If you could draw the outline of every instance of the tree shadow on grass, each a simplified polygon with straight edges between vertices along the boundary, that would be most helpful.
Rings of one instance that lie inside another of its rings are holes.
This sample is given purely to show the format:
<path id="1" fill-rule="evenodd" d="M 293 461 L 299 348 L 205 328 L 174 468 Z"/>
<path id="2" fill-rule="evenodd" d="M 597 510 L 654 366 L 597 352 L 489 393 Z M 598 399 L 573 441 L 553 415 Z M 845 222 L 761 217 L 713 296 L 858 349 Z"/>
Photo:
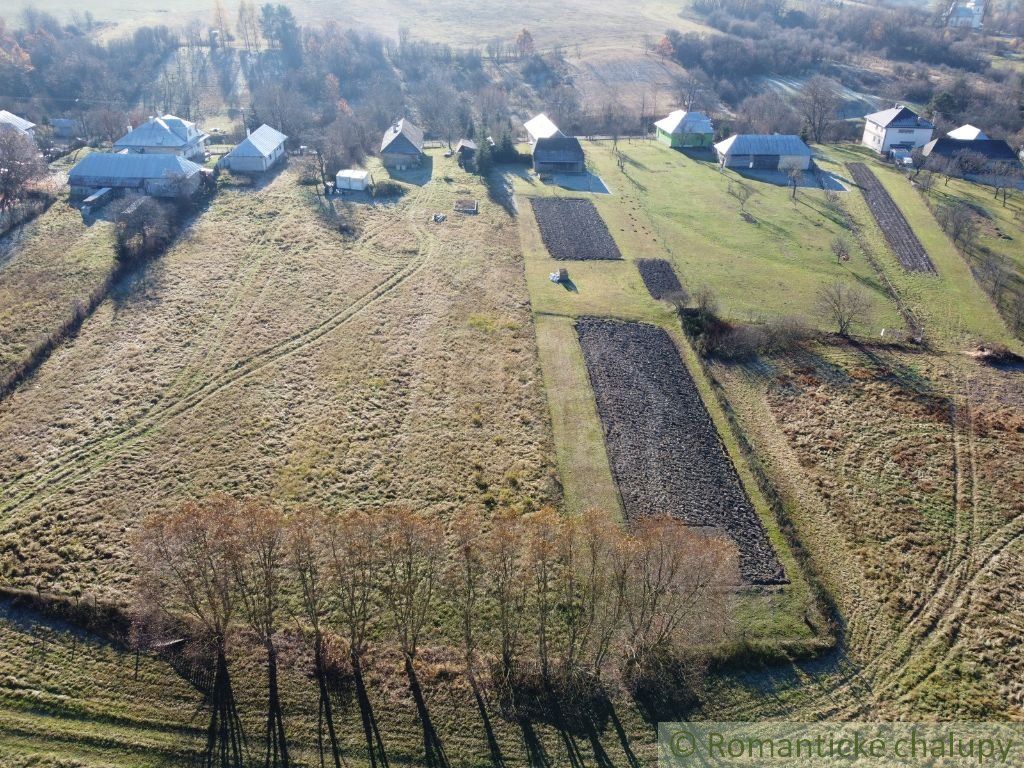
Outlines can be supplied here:
<path id="1" fill-rule="evenodd" d="M 525 179 L 525 167 L 513 165 L 502 165 L 483 176 L 488 195 L 488 199 L 493 203 L 500 206 L 509 216 L 514 218 L 519 214 L 515 203 L 513 181 L 513 176 L 517 175 Z"/>
<path id="2" fill-rule="evenodd" d="M 416 672 L 412 657 L 406 654 L 405 659 L 405 668 L 410 690 L 417 708 L 417 714 L 422 728 L 425 760 L 427 768 L 449 768 L 450 764 L 444 749 L 443 744 L 434 726 L 428 710 Z"/>

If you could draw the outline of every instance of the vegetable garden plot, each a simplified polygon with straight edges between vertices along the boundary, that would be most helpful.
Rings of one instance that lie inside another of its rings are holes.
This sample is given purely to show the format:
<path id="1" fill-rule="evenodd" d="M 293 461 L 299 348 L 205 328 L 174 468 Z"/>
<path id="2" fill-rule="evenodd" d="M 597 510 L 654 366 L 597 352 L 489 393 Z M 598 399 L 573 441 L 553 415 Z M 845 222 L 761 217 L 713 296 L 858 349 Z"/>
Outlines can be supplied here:
<path id="1" fill-rule="evenodd" d="M 530 198 L 543 241 L 552 258 L 559 260 L 620 260 L 622 256 L 605 223 L 591 201 L 578 198 Z"/>
<path id="2" fill-rule="evenodd" d="M 636 262 L 639 271 L 644 283 L 653 299 L 663 299 L 675 294 L 682 293 L 683 289 L 673 268 L 669 262 L 663 259 L 641 259 Z"/>
<path id="3" fill-rule="evenodd" d="M 691 525 L 710 526 L 723 530 L 737 543 L 741 575 L 746 583 L 773 584 L 788 582 L 764 528 L 742 486 L 740 480 L 693 381 L 668 333 L 662 329 L 648 324 L 583 317 L 576 322 L 577 331 L 601 419 L 613 475 L 619 487 L 627 520 L 649 514 L 668 513 Z"/>
<path id="4" fill-rule="evenodd" d="M 856 184 L 860 187 L 866 202 L 879 227 L 900 263 L 907 271 L 936 273 L 935 267 L 919 240 L 895 202 L 873 172 L 864 163 L 848 163 L 847 165 Z"/>

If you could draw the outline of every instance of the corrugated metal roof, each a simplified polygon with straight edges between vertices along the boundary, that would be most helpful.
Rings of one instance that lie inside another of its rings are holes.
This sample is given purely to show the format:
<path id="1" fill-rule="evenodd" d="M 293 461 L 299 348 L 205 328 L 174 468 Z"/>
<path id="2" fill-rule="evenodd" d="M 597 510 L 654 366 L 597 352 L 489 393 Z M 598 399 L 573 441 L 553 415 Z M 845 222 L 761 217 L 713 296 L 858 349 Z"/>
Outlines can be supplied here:
<path id="1" fill-rule="evenodd" d="M 382 139 L 381 152 L 383 152 L 401 136 L 407 140 L 417 152 L 422 151 L 423 139 L 423 131 L 406 119 L 403 118 L 389 128 Z"/>
<path id="2" fill-rule="evenodd" d="M 37 125 L 6 110 L 0 110 L 0 123 L 8 125 L 15 128 L 22 133 L 26 133 Z"/>
<path id="3" fill-rule="evenodd" d="M 730 155 L 774 155 L 797 156 L 809 156 L 813 153 L 798 135 L 773 134 L 771 135 L 734 135 L 714 145 L 716 150 L 721 154 Z"/>
<path id="4" fill-rule="evenodd" d="M 926 144 L 922 149 L 922 153 L 926 158 L 935 155 L 950 158 L 961 152 L 976 153 L 983 156 L 990 162 L 1018 162 L 1017 155 L 1006 141 L 986 139 L 974 140 L 960 140 L 946 137 L 942 137 Z"/>
<path id="5" fill-rule="evenodd" d="M 196 128 L 195 124 L 170 114 L 159 117 L 154 117 L 126 134 L 114 144 L 115 148 L 135 148 L 158 147 L 185 148 L 193 145 L 208 137 Z"/>
<path id="6" fill-rule="evenodd" d="M 712 122 L 704 112 L 697 111 L 689 112 L 682 110 L 675 110 L 666 117 L 656 122 L 655 126 L 670 134 L 697 133 L 714 133 Z"/>
<path id="7" fill-rule="evenodd" d="M 226 157 L 268 157 L 287 140 L 287 136 L 264 123 L 229 152 Z"/>
<path id="8" fill-rule="evenodd" d="M 534 146 L 533 155 L 538 162 L 582 162 L 586 158 L 579 141 L 574 137 L 554 136 L 546 138 L 539 139 Z"/>
<path id="9" fill-rule="evenodd" d="M 73 186 L 79 181 L 90 178 L 134 180 L 139 179 L 159 179 L 172 176 L 181 176 L 190 177 L 202 171 L 202 167 L 178 155 L 106 153 L 95 152 L 85 156 L 69 171 L 69 181 Z"/>
<path id="10" fill-rule="evenodd" d="M 369 175 L 367 171 L 354 169 L 344 169 L 338 171 L 336 175 L 336 179 L 344 179 L 342 178 L 357 180 L 361 181 L 367 179 Z"/>
<path id="11" fill-rule="evenodd" d="M 527 131 L 532 141 L 555 137 L 562 137 L 564 135 L 557 126 L 544 113 L 540 113 L 524 123 L 524 127 Z"/>
<path id="12" fill-rule="evenodd" d="M 970 124 L 966 124 L 947 133 L 947 136 L 952 139 L 972 141 L 977 140 L 986 140 L 990 138 L 980 129 Z"/>
<path id="13" fill-rule="evenodd" d="M 918 116 L 913 110 L 901 105 L 898 105 L 892 108 L 864 116 L 866 120 L 877 124 L 883 127 L 910 128 L 918 128 L 925 129 L 935 127 L 932 123 Z"/>

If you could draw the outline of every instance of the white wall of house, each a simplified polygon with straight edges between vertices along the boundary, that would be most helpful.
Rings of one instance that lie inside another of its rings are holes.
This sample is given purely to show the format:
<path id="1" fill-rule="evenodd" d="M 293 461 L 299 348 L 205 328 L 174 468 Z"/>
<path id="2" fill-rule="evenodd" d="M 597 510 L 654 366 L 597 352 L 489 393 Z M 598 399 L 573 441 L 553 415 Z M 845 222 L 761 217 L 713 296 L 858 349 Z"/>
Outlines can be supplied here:
<path id="1" fill-rule="evenodd" d="M 254 173 L 263 172 L 274 166 L 281 158 L 284 154 L 284 146 L 280 145 L 272 151 L 269 156 L 227 156 L 225 165 L 232 171 L 247 173 Z"/>
<path id="2" fill-rule="evenodd" d="M 866 122 L 862 140 L 862 144 L 885 156 L 894 145 L 910 145 L 910 148 L 920 148 L 932 140 L 933 128 L 910 128 L 884 127 L 870 120 Z"/>
<path id="3" fill-rule="evenodd" d="M 811 155 L 763 155 L 735 154 L 731 153 L 724 155 L 717 153 L 719 162 L 725 166 L 730 168 L 762 170 L 781 170 L 786 171 L 794 169 L 809 170 L 811 162 Z"/>
<path id="4" fill-rule="evenodd" d="M 127 148 L 128 153 L 143 154 L 154 154 L 177 155 L 183 156 L 187 159 L 194 160 L 205 156 L 205 142 L 200 142 L 188 148 L 160 146 L 132 147 Z"/>

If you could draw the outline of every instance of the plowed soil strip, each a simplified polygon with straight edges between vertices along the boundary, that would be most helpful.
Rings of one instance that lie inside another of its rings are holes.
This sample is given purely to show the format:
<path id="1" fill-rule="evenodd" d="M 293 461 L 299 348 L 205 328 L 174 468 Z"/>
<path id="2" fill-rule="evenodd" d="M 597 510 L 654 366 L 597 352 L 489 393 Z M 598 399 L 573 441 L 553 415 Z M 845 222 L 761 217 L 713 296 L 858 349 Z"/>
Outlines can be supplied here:
<path id="1" fill-rule="evenodd" d="M 891 196 L 871 170 L 864 163 L 847 163 L 848 167 L 855 182 L 860 188 L 867 204 L 878 225 L 901 265 L 908 271 L 936 273 L 935 267 L 918 238 Z"/>
<path id="2" fill-rule="evenodd" d="M 683 290 L 675 271 L 669 262 L 663 259 L 641 259 L 636 262 L 639 271 L 644 283 L 653 299 L 661 299 L 669 297 L 673 294 L 681 294 Z"/>
<path id="3" fill-rule="evenodd" d="M 621 253 L 599 213 L 591 201 L 577 198 L 531 198 L 532 207 L 544 243 L 552 258 L 558 260 L 617 260 L 622 258 Z"/>
<path id="4" fill-rule="evenodd" d="M 756 584 L 786 583 L 787 579 L 764 528 L 742 486 L 738 476 L 697 389 L 670 336 L 662 329 L 648 324 L 583 317 L 577 321 L 577 331 L 601 419 L 613 474 L 619 487 L 626 519 L 635 519 L 643 515 L 668 513 L 691 525 L 715 527 L 727 533 L 737 544 L 743 581 Z"/>

